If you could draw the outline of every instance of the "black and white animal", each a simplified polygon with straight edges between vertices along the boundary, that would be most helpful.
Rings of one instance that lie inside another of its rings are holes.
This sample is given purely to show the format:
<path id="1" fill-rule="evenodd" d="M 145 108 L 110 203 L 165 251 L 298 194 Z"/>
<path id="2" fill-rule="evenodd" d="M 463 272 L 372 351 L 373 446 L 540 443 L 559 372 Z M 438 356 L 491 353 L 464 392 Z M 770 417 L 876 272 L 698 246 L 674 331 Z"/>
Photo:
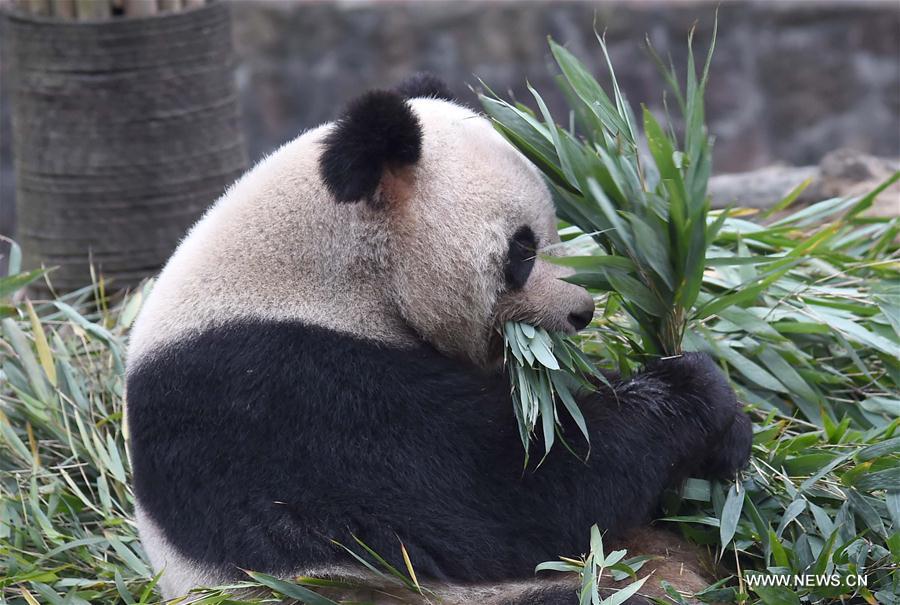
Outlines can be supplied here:
<path id="1" fill-rule="evenodd" d="M 128 358 L 127 405 L 140 536 L 167 597 L 237 578 L 247 569 L 282 575 L 353 575 L 353 560 L 332 540 L 354 547 L 353 535 L 402 569 L 401 540 L 423 584 L 532 584 L 518 598 L 486 592 L 456 602 L 575 603 L 574 590 L 541 589 L 533 577 L 536 563 L 585 551 L 592 523 L 616 536 L 647 521 L 663 491 L 688 475 L 730 476 L 748 460 L 751 426 L 724 377 L 708 357 L 696 354 L 654 362 L 639 374 L 582 397 L 593 446 L 587 464 L 558 446 L 538 469 L 522 470 L 523 455 L 506 378 L 501 371 L 498 325 L 513 319 L 571 333 L 588 325 L 594 304 L 587 291 L 560 279 L 565 271 L 535 254 L 558 240 L 552 198 L 538 171 L 494 130 L 487 119 L 449 99 L 445 87 L 430 77 L 418 77 L 395 90 L 370 92 L 353 101 L 337 121 L 311 130 L 271 154 L 235 184 L 192 229 L 160 275 L 133 329 Z"/>

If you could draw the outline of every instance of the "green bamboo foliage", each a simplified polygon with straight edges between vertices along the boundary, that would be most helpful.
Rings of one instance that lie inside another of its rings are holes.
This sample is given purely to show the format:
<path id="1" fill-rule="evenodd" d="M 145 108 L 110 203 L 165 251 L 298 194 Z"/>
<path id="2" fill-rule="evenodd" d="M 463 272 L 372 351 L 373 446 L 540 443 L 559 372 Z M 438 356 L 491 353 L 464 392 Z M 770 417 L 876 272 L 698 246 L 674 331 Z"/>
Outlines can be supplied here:
<path id="1" fill-rule="evenodd" d="M 709 240 L 713 234 L 708 227 L 709 202 L 706 191 L 710 170 L 710 142 L 705 129 L 703 100 L 714 41 L 698 78 L 690 51 L 685 89 L 683 93 L 673 69 L 666 71 L 666 80 L 671 84 L 685 127 L 680 140 L 672 130 L 665 130 L 645 106 L 638 123 L 618 85 L 603 37 L 596 37 L 609 67 L 613 92 L 608 95 L 579 60 L 551 39 L 550 49 L 562 73 L 559 82 L 571 103 L 577 131 L 556 125 L 539 92 L 529 87 L 539 111 L 540 119 L 523 106 L 482 95 L 483 106 L 502 132 L 543 170 L 552 186 L 560 218 L 592 235 L 598 246 L 596 254 L 587 259 L 569 258 L 558 261 L 582 268 L 572 281 L 615 293 L 638 327 L 642 339 L 634 343 L 640 355 L 675 355 L 681 351 L 684 332 L 701 289 Z M 645 157 L 639 150 L 639 124 L 650 154 Z"/>
<path id="2" fill-rule="evenodd" d="M 534 571 L 552 571 L 579 575 L 580 581 L 578 596 L 580 605 L 620 605 L 639 592 L 650 576 L 637 579 L 601 599 L 600 580 L 606 576 L 617 582 L 636 577 L 636 573 L 652 556 L 642 555 L 626 559 L 627 551 L 623 548 L 606 554 L 600 529 L 595 524 L 590 531 L 590 551 L 581 558 L 562 557 L 557 561 L 550 561 L 539 564 Z"/>
<path id="3" fill-rule="evenodd" d="M 0 476 L 0 601 L 14 603 L 73 603 L 106 602 L 143 603 L 156 602 L 155 581 L 141 549 L 131 516 L 134 503 L 123 421 L 123 371 L 122 338 L 140 306 L 143 292 L 137 292 L 113 312 L 102 307 L 87 312 L 84 302 L 102 291 L 90 286 L 59 299 L 33 302 L 21 296 L 23 287 L 41 277 L 44 271 L 20 272 L 20 248 L 13 242 L 6 277 L 0 278 Z"/>
<path id="4" fill-rule="evenodd" d="M 517 322 L 506 322 L 504 326 L 504 337 L 506 345 L 506 364 L 509 371 L 513 394 L 514 407 L 520 435 L 525 451 L 525 465 L 529 460 L 529 447 L 531 436 L 540 422 L 545 452 L 549 452 L 560 432 L 560 420 L 556 405 L 557 401 L 571 417 L 586 441 L 590 443 L 586 422 L 576 402 L 576 395 L 581 391 L 592 388 L 591 379 L 605 380 L 592 361 L 580 350 L 576 344 L 558 333 L 548 333 L 544 329 Z"/>

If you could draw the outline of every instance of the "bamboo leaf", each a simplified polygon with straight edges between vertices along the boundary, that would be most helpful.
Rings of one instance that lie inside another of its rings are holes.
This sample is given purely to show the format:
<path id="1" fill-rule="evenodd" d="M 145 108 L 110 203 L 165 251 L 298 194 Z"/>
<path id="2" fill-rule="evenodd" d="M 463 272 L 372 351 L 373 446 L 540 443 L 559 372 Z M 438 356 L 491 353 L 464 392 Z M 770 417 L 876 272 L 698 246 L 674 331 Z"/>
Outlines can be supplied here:
<path id="1" fill-rule="evenodd" d="M 41 366 L 51 385 L 55 387 L 57 384 L 57 375 L 52 353 L 42 326 L 40 321 L 32 305 L 31 301 L 26 301 L 26 308 L 31 324 L 32 332 Z"/>
<path id="2" fill-rule="evenodd" d="M 720 519 L 720 541 L 721 549 L 725 549 L 734 537 L 743 507 L 744 503 L 744 497 L 742 493 L 738 491 L 738 484 L 733 484 L 730 488 L 724 505 Z"/>
<path id="3" fill-rule="evenodd" d="M 628 138 L 630 130 L 619 114 L 614 104 L 580 61 L 566 49 L 559 45 L 551 39 L 549 43 L 553 56 L 572 88 L 582 101 L 610 131 L 614 136 L 620 134 Z M 634 143 L 633 138 L 629 142 Z"/>
<path id="4" fill-rule="evenodd" d="M 601 601 L 601 605 L 620 605 L 624 603 L 638 591 L 645 583 L 649 576 L 648 576 L 630 584 L 624 588 L 620 589 Z"/>
<path id="5" fill-rule="evenodd" d="M 257 572 L 247 571 L 246 573 L 257 582 L 274 590 L 277 594 L 299 600 L 302 603 L 309 605 L 338 605 L 337 602 L 322 596 L 315 592 L 301 586 L 278 579 L 270 575 Z"/>
<path id="6" fill-rule="evenodd" d="M 0 299 L 10 297 L 15 293 L 43 276 L 47 272 L 41 268 L 24 273 L 12 273 L 8 276 L 4 277 L 0 277 Z"/>

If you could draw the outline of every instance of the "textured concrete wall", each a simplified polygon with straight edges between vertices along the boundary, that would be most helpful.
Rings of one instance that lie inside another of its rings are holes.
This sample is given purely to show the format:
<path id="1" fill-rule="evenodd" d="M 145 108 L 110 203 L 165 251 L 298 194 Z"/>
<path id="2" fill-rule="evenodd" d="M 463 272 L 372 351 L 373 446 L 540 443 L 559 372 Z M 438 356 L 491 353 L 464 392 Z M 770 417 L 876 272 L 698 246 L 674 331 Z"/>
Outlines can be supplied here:
<path id="1" fill-rule="evenodd" d="M 598 27 L 605 30 L 621 83 L 632 102 L 660 106 L 662 82 L 640 46 L 646 32 L 661 54 L 671 53 L 677 67 L 684 64 L 686 34 L 697 21 L 697 51 L 705 52 L 717 1 L 495 2 L 440 0 L 423 2 L 325 2 L 251 1 L 234 3 L 235 33 L 239 63 L 237 75 L 242 97 L 245 130 L 252 160 L 256 159 L 307 128 L 333 118 L 344 101 L 368 87 L 390 85 L 413 71 L 427 69 L 443 77 L 465 101 L 476 103 L 466 85 L 477 85 L 479 76 L 496 91 L 508 91 L 528 103 L 526 79 L 543 92 L 559 120 L 565 119 L 561 97 L 555 92 L 546 35 L 564 43 L 599 75 L 605 73 L 591 25 L 596 17 Z M 900 15 L 896 1 L 849 0 L 827 1 L 721 2 L 719 39 L 711 76 L 708 110 L 711 131 L 716 135 L 715 172 L 746 171 L 773 163 L 814 164 L 831 149 L 846 146 L 877 155 L 900 156 Z M 10 232 L 12 197 L 8 128 L 0 130 L 0 233 Z M 0 93 L 3 127 L 10 111 L 2 87 Z"/>

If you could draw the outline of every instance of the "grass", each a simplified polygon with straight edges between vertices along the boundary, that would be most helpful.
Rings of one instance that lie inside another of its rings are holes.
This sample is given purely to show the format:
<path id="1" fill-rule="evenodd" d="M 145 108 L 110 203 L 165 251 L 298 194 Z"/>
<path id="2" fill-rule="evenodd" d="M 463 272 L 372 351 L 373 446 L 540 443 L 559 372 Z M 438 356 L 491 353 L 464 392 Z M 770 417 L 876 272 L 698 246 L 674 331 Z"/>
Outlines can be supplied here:
<path id="1" fill-rule="evenodd" d="M 664 521 L 713 552 L 723 571 L 720 581 L 698 596 L 706 601 L 790 605 L 805 603 L 900 603 L 900 396 L 899 220 L 864 217 L 873 196 L 826 200 L 798 210 L 790 207 L 798 188 L 768 212 L 710 210 L 705 189 L 711 143 L 703 126 L 702 98 L 706 67 L 674 96 L 686 131 L 679 135 L 643 111 L 640 126 L 617 86 L 608 95 L 565 48 L 550 44 L 562 72 L 559 82 L 571 103 L 569 127 L 558 127 L 535 90 L 538 113 L 491 95 L 481 99 L 498 128 L 544 172 L 559 204 L 563 239 L 578 253 L 564 261 L 578 270 L 574 280 L 592 290 L 604 309 L 584 335 L 572 340 L 515 323 L 504 327 L 523 442 L 541 422 L 547 450 L 554 445 L 556 413 L 581 415 L 570 394 L 598 364 L 611 364 L 630 372 L 649 356 L 705 349 L 718 360 L 756 421 L 752 464 L 735 482 L 688 481 L 679 492 L 666 495 Z M 0 285 L 0 603 L 149 603 L 160 599 L 135 531 L 122 405 L 122 353 L 129 329 L 149 286 L 115 300 L 106 295 L 101 282 L 65 296 L 28 300 L 22 289 L 43 272 L 20 272 L 18 247 L 13 245 L 8 274 Z M 622 552 L 604 553 L 597 528 L 584 538 L 588 553 L 540 566 L 581 573 L 583 603 L 599 603 L 595 579 L 600 572 L 625 578 L 642 563 Z M 763 572 L 865 574 L 869 586 L 750 587 L 750 577 Z M 276 594 L 311 603 L 334 603 L 313 591 L 322 583 L 309 578 L 290 583 L 256 573 L 245 585 L 268 590 L 253 602 L 271 602 Z M 410 561 L 405 570 L 388 569 L 360 543 L 353 550 L 386 580 L 417 593 L 422 590 Z M 200 603 L 235 603 L 232 586 L 200 591 Z M 611 605 L 628 595 L 623 591 L 606 598 Z M 676 85 L 674 69 L 664 69 L 668 83 Z M 652 154 L 641 152 L 643 139 L 650 141 Z M 672 601 L 685 598 L 671 589 Z"/>
<path id="2" fill-rule="evenodd" d="M 130 517 L 134 504 L 122 417 L 123 362 L 122 347 L 124 336 L 139 307 L 142 293 L 136 293 L 114 309 L 108 308 L 101 292 L 93 287 L 48 301 L 10 298 L 28 282 L 40 277 L 40 272 L 19 273 L 19 249 L 13 244 L 8 277 L 0 279 L 0 291 L 5 300 L 0 309 L 3 337 L 0 341 L 0 565 L 0 592 L 6 601 L 31 603 L 146 602 L 159 600 L 152 587 L 150 570 L 138 544 L 135 526 Z"/>

